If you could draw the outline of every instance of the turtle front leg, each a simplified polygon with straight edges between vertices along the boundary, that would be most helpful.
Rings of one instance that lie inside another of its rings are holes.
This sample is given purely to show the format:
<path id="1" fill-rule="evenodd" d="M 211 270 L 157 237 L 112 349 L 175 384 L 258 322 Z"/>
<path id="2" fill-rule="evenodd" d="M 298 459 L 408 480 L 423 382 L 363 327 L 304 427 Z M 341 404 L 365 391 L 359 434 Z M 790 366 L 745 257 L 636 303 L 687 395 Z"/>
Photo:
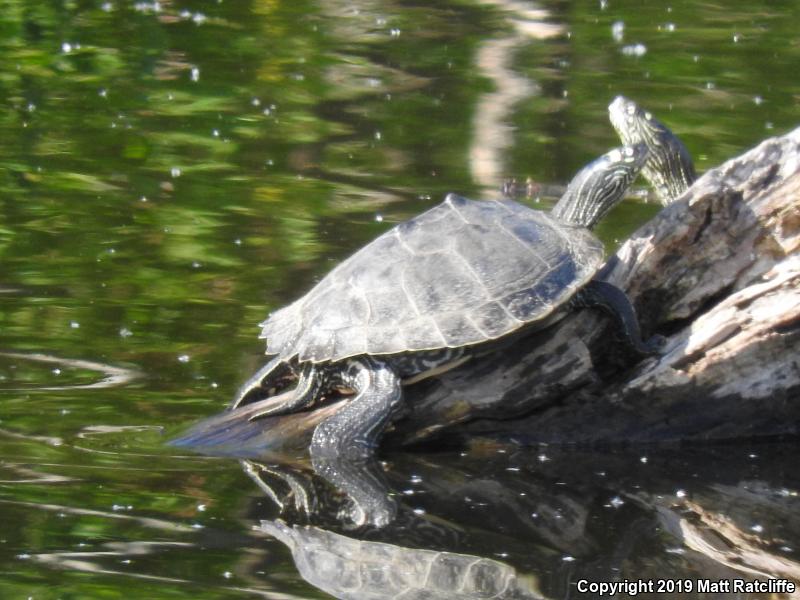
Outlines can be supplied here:
<path id="1" fill-rule="evenodd" d="M 570 302 L 573 308 L 600 308 L 614 318 L 626 344 L 639 355 L 646 356 L 658 354 L 664 344 L 664 338 L 659 335 L 655 335 L 643 342 L 635 310 L 628 297 L 622 290 L 610 283 L 596 280 L 592 280 L 583 288 L 577 292 Z"/>
<path id="2" fill-rule="evenodd" d="M 317 426 L 313 435 L 310 451 L 313 458 L 347 458 L 364 457 L 373 455 L 379 438 L 389 420 L 399 407 L 402 399 L 400 378 L 386 362 L 370 357 L 360 357 L 348 360 L 339 376 L 343 384 L 353 389 L 356 393 L 355 397 L 347 402 L 343 408 Z"/>

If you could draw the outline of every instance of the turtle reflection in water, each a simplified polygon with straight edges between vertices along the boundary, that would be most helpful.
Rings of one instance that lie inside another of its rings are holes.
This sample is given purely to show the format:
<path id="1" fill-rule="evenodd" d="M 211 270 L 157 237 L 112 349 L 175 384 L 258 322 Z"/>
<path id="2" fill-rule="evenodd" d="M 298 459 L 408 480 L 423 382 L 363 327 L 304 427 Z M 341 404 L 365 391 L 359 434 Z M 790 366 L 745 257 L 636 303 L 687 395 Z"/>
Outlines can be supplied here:
<path id="1" fill-rule="evenodd" d="M 592 279 L 604 261 L 603 244 L 589 231 L 621 198 L 646 161 L 649 151 L 644 143 L 612 150 L 581 170 L 550 214 L 510 201 L 472 201 L 452 194 L 440 205 L 386 232 L 338 266 L 304 297 L 271 315 L 263 324 L 261 337 L 267 340 L 266 354 L 274 357 L 241 387 L 232 404 L 232 409 L 268 397 L 290 378 L 298 379 L 294 392 L 270 403 L 250 418 L 289 413 L 312 405 L 332 389 L 347 389 L 355 394 L 342 408 L 315 427 L 310 449 L 313 458 L 371 456 L 386 425 L 402 406 L 402 385 L 435 375 L 530 331 L 549 326 L 574 308 L 599 307 L 614 317 L 627 344 L 641 356 L 656 352 L 661 339 L 642 341 L 634 309 L 623 292 L 610 284 Z"/>
<path id="2" fill-rule="evenodd" d="M 355 539 L 314 526 L 304 525 L 289 525 L 280 520 L 261 522 L 261 530 L 283 542 L 291 551 L 298 570 L 306 581 L 337 598 L 359 600 L 395 598 L 427 600 L 473 600 L 495 598 L 509 600 L 538 600 L 543 598 L 533 575 L 521 575 L 510 565 L 492 559 L 466 554 L 409 548 L 393 544 Z"/>

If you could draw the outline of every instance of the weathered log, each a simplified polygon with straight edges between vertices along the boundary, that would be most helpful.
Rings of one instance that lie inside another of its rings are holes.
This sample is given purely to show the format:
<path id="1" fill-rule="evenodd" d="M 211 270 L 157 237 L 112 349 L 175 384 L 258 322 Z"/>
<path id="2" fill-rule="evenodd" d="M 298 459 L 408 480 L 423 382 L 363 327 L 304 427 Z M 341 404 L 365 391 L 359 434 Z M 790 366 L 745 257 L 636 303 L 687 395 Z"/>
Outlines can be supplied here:
<path id="1" fill-rule="evenodd" d="M 475 360 L 440 377 L 406 388 L 407 410 L 390 436 L 396 443 L 422 439 L 440 429 L 460 425 L 462 430 L 507 432 L 535 442 L 599 442 L 719 439 L 797 434 L 800 429 L 800 165 L 800 133 L 800 128 L 782 137 L 775 138 L 705 174 L 688 191 L 625 242 L 600 275 L 625 289 L 635 304 L 646 334 L 659 333 L 668 337 L 663 355 L 635 363 L 619 352 L 602 317 L 587 311 L 571 314 L 557 326 L 531 336 L 491 356 Z"/>

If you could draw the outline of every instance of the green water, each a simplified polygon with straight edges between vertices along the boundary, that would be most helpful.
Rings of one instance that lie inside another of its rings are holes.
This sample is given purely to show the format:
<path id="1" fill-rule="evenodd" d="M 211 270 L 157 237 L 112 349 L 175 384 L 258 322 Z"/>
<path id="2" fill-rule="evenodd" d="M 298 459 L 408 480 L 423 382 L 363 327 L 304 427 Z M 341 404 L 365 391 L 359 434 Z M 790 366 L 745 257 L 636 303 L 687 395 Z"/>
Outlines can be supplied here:
<path id="1" fill-rule="evenodd" d="M 793 2 L 546 2 L 536 5 L 464 1 L 435 3 L 306 1 L 124 2 L 0 1 L 0 565 L 0 598 L 329 598 L 300 576 L 285 545 L 251 528 L 278 511 L 234 461 L 180 455 L 163 442 L 193 421 L 219 411 L 262 359 L 257 325 L 270 311 L 298 296 L 341 259 L 391 225 L 436 204 L 447 191 L 494 196 L 506 177 L 563 185 L 579 167 L 618 142 L 606 118 L 606 104 L 620 92 L 648 107 L 682 137 L 701 171 L 800 123 L 798 5 Z M 538 451 L 515 451 L 515 464 L 486 459 L 484 464 L 528 476 L 521 491 L 559 497 L 559 481 L 568 486 L 575 527 L 568 532 L 502 525 L 503 537 L 487 536 L 469 503 L 443 504 L 438 518 L 472 535 L 472 542 L 451 541 L 448 551 L 482 550 L 538 577 L 547 596 L 575 595 L 576 574 L 607 580 L 621 548 L 640 535 L 628 525 L 644 518 L 646 550 L 627 574 L 714 576 L 723 571 L 687 556 L 696 551 L 667 537 L 643 506 L 609 511 L 604 504 L 643 485 L 654 497 L 697 485 L 709 497 L 759 481 L 784 503 L 739 515 L 742 528 L 796 569 L 800 559 L 797 520 L 797 477 L 791 445 L 761 450 L 737 448 L 707 467 L 704 454 L 663 451 L 662 470 L 649 471 L 636 451 L 622 460 L 619 478 L 600 484 L 582 478 L 604 469 L 586 458 L 540 461 Z M 448 456 L 392 458 L 386 468 L 393 487 L 426 466 L 429 482 L 471 480 L 483 462 L 474 456 L 463 470 Z M 632 201 L 615 210 L 599 231 L 610 247 L 656 211 L 654 206 Z M 487 489 L 515 490 L 508 480 L 481 474 Z"/>

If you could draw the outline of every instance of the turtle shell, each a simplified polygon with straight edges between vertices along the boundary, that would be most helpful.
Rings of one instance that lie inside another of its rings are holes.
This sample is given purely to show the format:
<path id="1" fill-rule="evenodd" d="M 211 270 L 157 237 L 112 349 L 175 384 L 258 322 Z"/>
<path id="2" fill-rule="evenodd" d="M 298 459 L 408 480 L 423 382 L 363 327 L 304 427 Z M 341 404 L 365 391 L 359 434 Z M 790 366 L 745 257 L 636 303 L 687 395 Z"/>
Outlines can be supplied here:
<path id="1" fill-rule="evenodd" d="M 442 204 L 388 231 L 338 265 L 307 294 L 263 321 L 261 337 L 267 339 L 267 354 L 313 362 L 336 361 L 361 354 L 380 355 L 458 347 L 483 343 L 509 334 L 527 324 L 547 318 L 595 274 L 604 257 L 603 244 L 585 228 L 561 222 L 545 212 L 533 210 L 512 201 L 473 201 L 450 194 Z"/>

